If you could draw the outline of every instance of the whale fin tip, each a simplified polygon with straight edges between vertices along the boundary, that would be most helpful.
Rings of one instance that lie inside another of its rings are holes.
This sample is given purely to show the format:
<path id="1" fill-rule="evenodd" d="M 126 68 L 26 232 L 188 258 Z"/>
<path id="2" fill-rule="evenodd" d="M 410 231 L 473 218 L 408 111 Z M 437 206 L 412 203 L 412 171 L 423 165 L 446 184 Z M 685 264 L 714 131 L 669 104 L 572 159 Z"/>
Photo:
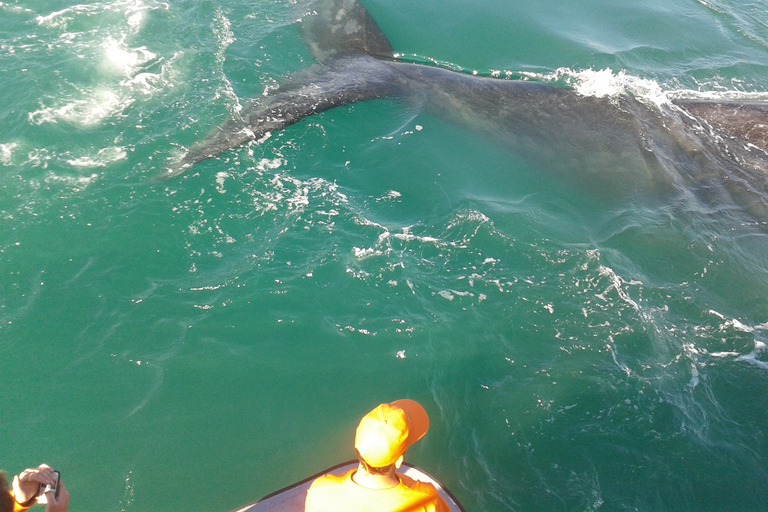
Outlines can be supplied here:
<path id="1" fill-rule="evenodd" d="M 376 22 L 361 3 L 357 0 L 319 0 L 313 7 L 313 11 L 301 20 L 300 28 L 305 44 L 318 62 L 326 63 L 334 59 L 345 57 L 367 55 L 384 58 L 393 58 L 394 51 L 390 43 Z"/>

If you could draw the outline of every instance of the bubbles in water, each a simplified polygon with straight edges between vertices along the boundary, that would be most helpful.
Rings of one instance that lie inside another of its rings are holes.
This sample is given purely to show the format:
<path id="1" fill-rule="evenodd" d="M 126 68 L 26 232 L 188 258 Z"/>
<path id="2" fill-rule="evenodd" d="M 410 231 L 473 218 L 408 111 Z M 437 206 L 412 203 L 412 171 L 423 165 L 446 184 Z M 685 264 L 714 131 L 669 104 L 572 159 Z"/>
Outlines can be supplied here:
<path id="1" fill-rule="evenodd" d="M 88 155 L 68 160 L 68 163 L 74 167 L 85 168 L 92 168 L 105 167 L 114 162 L 127 158 L 127 154 L 124 148 L 118 147 L 100 149 L 95 155 Z"/>
<path id="2" fill-rule="evenodd" d="M 18 147 L 18 143 L 12 143 L 0 144 L 0 165 L 9 166 L 12 162 L 12 158 L 14 150 Z"/>

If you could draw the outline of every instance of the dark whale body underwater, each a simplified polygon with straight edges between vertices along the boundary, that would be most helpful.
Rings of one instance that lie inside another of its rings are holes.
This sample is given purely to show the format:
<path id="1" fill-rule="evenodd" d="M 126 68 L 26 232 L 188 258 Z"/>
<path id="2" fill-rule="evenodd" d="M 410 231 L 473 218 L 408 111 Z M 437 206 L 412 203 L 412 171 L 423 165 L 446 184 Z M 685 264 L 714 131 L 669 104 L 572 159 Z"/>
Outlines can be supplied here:
<path id="1" fill-rule="evenodd" d="M 560 179 L 621 195 L 673 195 L 680 191 L 693 190 L 702 201 L 712 205 L 736 203 L 761 224 L 768 222 L 768 103 L 717 102 L 672 100 L 657 106 L 626 94 L 616 97 L 585 96 L 571 89 L 532 82 L 475 76 L 437 67 L 396 61 L 392 46 L 359 0 L 319 0 L 298 24 L 303 37 L 317 64 L 286 77 L 279 87 L 244 107 L 240 117 L 224 124 L 190 148 L 184 156 L 161 176 L 170 177 L 180 175 L 193 165 L 295 123 L 311 115 L 356 102 L 389 97 L 417 98 L 429 113 L 465 125 L 542 166 Z"/>

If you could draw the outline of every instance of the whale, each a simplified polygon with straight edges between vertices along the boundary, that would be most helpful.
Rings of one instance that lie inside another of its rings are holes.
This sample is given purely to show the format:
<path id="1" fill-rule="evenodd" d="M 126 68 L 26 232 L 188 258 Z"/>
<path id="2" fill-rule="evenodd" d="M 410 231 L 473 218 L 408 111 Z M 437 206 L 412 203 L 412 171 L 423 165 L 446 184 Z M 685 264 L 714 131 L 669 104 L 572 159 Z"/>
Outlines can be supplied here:
<path id="1" fill-rule="evenodd" d="M 564 182 L 596 190 L 606 190 L 616 197 L 631 197 L 639 194 L 673 197 L 683 191 L 691 191 L 708 204 L 735 203 L 760 223 L 768 223 L 768 103 L 680 99 L 654 103 L 627 93 L 608 96 L 587 95 L 568 87 L 533 81 L 479 76 L 432 65 L 399 60 L 390 42 L 360 0 L 318 0 L 297 23 L 299 33 L 316 63 L 284 76 L 277 87 L 246 103 L 239 113 L 190 147 L 160 174 L 167 179 L 180 175 L 198 163 L 248 143 L 261 141 L 269 134 L 299 122 L 308 117 L 343 105 L 385 98 L 419 101 L 425 112 L 463 126 L 525 158 Z"/>

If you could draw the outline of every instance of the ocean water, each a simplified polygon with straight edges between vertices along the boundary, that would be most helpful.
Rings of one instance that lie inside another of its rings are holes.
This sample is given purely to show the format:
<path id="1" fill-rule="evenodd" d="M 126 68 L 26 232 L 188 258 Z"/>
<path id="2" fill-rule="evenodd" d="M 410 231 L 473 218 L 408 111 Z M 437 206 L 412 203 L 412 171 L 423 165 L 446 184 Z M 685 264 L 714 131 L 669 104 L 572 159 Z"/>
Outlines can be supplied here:
<path id="1" fill-rule="evenodd" d="M 75 511 L 226 511 L 354 456 L 351 444 L 358 419 L 378 403 L 406 397 L 420 401 L 431 415 L 431 430 L 406 458 L 439 478 L 470 511 L 767 511 L 768 507 L 768 241 L 764 225 L 725 207 L 610 198 L 610 191 L 576 188 L 493 142 L 396 99 L 356 104 L 317 115 L 247 147 L 227 152 L 171 180 L 154 179 L 175 157 L 284 76 L 313 62 L 293 24 L 312 8 L 310 0 L 48 0 L 1 0 L 0 5 L 0 376 L 0 467 L 13 473 L 44 461 L 61 470 Z M 669 97 L 768 100 L 768 4 L 762 0 L 664 1 L 364 0 L 401 57 L 473 72 L 576 86 L 585 95 L 627 94 L 650 100 Z"/>

